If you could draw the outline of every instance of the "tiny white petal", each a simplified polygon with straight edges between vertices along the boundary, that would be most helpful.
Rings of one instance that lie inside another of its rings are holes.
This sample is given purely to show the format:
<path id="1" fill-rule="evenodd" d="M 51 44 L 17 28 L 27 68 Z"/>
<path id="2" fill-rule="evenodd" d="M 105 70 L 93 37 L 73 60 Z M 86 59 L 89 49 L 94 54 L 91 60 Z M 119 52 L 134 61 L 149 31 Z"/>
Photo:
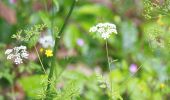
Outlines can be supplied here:
<path id="1" fill-rule="evenodd" d="M 12 49 L 7 49 L 5 52 L 5 54 L 9 54 L 14 50 Z"/>
<path id="2" fill-rule="evenodd" d="M 15 56 L 13 54 L 9 54 L 7 57 L 7 59 L 11 59 Z"/>
<path id="3" fill-rule="evenodd" d="M 20 64 L 23 63 L 22 59 L 18 57 L 17 58 L 16 57 L 14 61 L 16 64 Z"/>
<path id="4" fill-rule="evenodd" d="M 22 45 L 18 48 L 21 49 L 25 50 L 26 48 L 26 46 L 22 46 Z"/>
<path id="5" fill-rule="evenodd" d="M 106 25 L 102 23 L 99 23 L 95 26 L 97 27 L 101 28 L 99 27 L 104 27 Z"/>
<path id="6" fill-rule="evenodd" d="M 99 28 L 97 31 L 97 32 L 102 33 L 106 32 L 105 31 L 105 29 L 103 28 Z"/>

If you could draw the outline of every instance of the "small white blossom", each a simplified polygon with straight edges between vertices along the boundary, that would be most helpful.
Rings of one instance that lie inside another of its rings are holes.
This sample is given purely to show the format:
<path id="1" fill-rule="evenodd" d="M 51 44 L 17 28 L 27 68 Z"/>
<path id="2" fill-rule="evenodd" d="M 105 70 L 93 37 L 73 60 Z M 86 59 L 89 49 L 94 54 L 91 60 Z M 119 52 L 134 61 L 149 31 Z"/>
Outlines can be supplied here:
<path id="1" fill-rule="evenodd" d="M 7 54 L 7 59 L 10 59 L 15 60 L 13 61 L 17 64 L 19 64 L 23 63 L 23 59 L 27 59 L 29 55 L 27 51 L 25 50 L 27 49 L 26 46 L 22 46 L 22 45 L 18 47 L 14 47 L 13 49 L 7 49 L 5 52 L 6 56 Z"/>
<path id="2" fill-rule="evenodd" d="M 102 35 L 100 36 L 105 39 L 109 38 L 112 33 L 113 33 L 117 34 L 116 25 L 115 24 L 107 23 L 99 23 L 95 26 L 92 26 L 89 31 L 90 32 L 96 32 Z"/>
<path id="3" fill-rule="evenodd" d="M 46 35 L 48 36 L 44 36 L 39 39 L 39 43 L 45 48 L 52 47 L 50 48 L 54 47 L 55 42 L 51 35 Z"/>

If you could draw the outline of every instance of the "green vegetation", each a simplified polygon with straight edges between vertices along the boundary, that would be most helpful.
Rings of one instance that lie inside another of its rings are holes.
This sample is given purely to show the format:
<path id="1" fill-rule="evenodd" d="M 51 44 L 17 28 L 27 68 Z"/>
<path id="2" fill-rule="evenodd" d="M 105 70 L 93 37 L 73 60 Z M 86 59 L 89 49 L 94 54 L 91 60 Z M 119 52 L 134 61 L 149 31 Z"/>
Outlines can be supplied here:
<path id="1" fill-rule="evenodd" d="M 0 100 L 169 100 L 170 96 L 170 51 L 170 0 L 1 0 L 0 3 Z"/>

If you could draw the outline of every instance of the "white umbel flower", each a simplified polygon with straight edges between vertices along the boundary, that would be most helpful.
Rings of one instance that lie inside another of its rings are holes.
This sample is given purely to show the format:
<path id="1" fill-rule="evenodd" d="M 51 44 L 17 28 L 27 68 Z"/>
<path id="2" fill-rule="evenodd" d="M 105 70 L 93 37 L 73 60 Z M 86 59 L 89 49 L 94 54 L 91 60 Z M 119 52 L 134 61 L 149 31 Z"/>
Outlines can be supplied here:
<path id="1" fill-rule="evenodd" d="M 50 48 L 54 47 L 55 42 L 54 41 L 54 40 L 51 35 L 48 35 L 44 36 L 39 39 L 39 43 L 43 46 L 41 47 L 47 48 L 52 47 Z"/>
<path id="2" fill-rule="evenodd" d="M 29 55 L 26 49 L 28 48 L 26 46 L 22 46 L 22 45 L 18 47 L 14 47 L 13 49 L 7 49 L 5 52 L 6 56 L 7 54 L 7 59 L 11 59 L 14 60 L 15 64 L 19 64 L 23 63 L 23 59 L 27 59 Z"/>
<path id="3" fill-rule="evenodd" d="M 90 32 L 96 32 L 100 34 L 103 39 L 105 39 L 109 38 L 112 33 L 113 33 L 117 34 L 116 25 L 115 24 L 107 23 L 99 23 L 96 25 L 91 27 L 89 31 Z"/>

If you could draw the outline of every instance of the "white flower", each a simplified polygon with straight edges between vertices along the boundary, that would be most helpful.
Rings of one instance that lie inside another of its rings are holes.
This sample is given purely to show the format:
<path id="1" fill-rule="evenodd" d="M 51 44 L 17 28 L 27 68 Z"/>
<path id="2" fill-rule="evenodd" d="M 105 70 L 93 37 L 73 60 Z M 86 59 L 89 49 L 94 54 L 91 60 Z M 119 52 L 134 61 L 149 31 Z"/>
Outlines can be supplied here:
<path id="1" fill-rule="evenodd" d="M 7 59 L 10 59 L 15 60 L 13 61 L 17 64 L 19 64 L 23 63 L 23 59 L 27 59 L 29 55 L 27 51 L 25 50 L 27 49 L 26 46 L 22 46 L 22 45 L 18 47 L 14 47 L 13 49 L 7 49 L 5 52 L 6 56 L 7 54 Z"/>
<path id="2" fill-rule="evenodd" d="M 39 39 L 39 43 L 45 48 L 52 47 L 50 48 L 54 47 L 55 42 L 51 35 L 46 35 L 48 36 L 44 36 Z"/>
<path id="3" fill-rule="evenodd" d="M 91 27 L 89 31 L 90 32 L 96 32 L 100 34 L 102 38 L 106 39 L 109 38 L 112 33 L 113 33 L 117 34 L 116 25 L 115 24 L 107 23 L 99 23 L 96 25 Z"/>

